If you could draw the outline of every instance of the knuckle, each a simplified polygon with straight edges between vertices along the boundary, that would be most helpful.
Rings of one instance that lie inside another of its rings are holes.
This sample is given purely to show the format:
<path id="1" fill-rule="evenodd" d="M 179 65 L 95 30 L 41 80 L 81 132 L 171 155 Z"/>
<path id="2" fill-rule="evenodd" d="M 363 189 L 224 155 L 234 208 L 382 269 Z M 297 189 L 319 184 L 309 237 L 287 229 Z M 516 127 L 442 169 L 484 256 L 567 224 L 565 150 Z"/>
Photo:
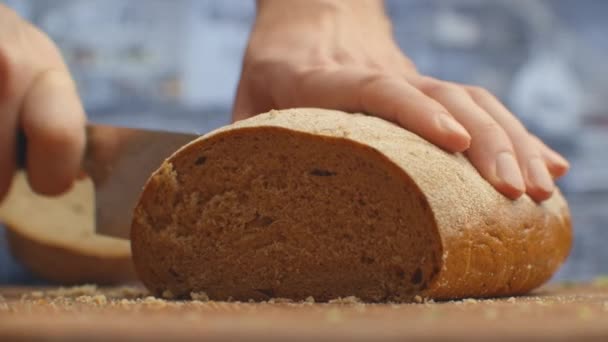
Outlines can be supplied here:
<path id="1" fill-rule="evenodd" d="M 374 60 L 367 60 L 362 63 L 362 64 L 364 68 L 368 70 L 389 72 L 396 69 L 391 66 Z"/>
<path id="2" fill-rule="evenodd" d="M 377 71 L 379 72 L 372 72 L 360 79 L 354 87 L 354 91 L 358 94 L 358 102 L 360 107 L 366 107 L 366 104 L 377 103 L 380 98 L 384 102 L 383 106 L 390 109 L 391 112 L 396 112 L 400 104 L 396 96 L 386 96 L 387 92 L 391 92 L 391 89 L 397 89 L 396 82 L 402 82 L 399 78 L 384 72 Z"/>
<path id="3" fill-rule="evenodd" d="M 372 72 L 366 77 L 362 79 L 361 84 L 362 87 L 383 87 L 391 84 L 399 79 L 399 78 L 388 73 L 379 71 L 377 72 Z"/>
<path id="4" fill-rule="evenodd" d="M 492 120 L 483 120 L 479 125 L 479 130 L 483 132 L 494 133 L 501 132 L 502 134 L 502 128 L 496 121 Z"/>
<path id="5" fill-rule="evenodd" d="M 424 93 L 432 97 L 442 97 L 446 95 L 462 95 L 465 91 L 460 87 L 451 83 L 437 80 L 430 78 L 426 78 L 428 79 L 422 81 L 419 89 Z"/>
<path id="6" fill-rule="evenodd" d="M 293 67 L 291 71 L 297 81 L 305 81 L 311 78 L 315 78 L 316 76 L 325 74 L 333 71 L 333 68 L 326 65 L 301 67 Z"/>
<path id="7" fill-rule="evenodd" d="M 341 64 L 353 64 L 357 59 L 353 54 L 346 50 L 339 50 L 335 52 L 334 52 L 332 58 L 336 63 Z"/>
<path id="8" fill-rule="evenodd" d="M 530 160 L 534 158 L 542 158 L 542 154 L 541 152 L 540 145 L 536 144 L 534 140 L 530 138 L 524 138 L 511 141 L 513 141 L 514 148 L 517 152 L 517 154 L 521 156 L 523 160 Z"/>
<path id="9" fill-rule="evenodd" d="M 287 74 L 292 76 L 294 81 L 292 84 L 296 89 L 307 86 L 309 81 L 332 71 L 332 68 L 325 65 L 321 66 L 317 65 L 307 66 L 291 66 L 285 70 Z"/>
<path id="10" fill-rule="evenodd" d="M 483 119 L 475 125 L 475 129 L 474 129 L 473 133 L 477 135 L 482 135 L 494 140 L 503 141 L 508 141 L 508 137 L 506 133 L 500 125 L 495 121 L 489 118 L 487 119 Z"/>
<path id="11" fill-rule="evenodd" d="M 474 100 L 486 98 L 494 98 L 494 95 L 486 89 L 482 87 L 476 86 L 470 86 L 468 87 L 467 88 L 468 92 L 470 95 Z"/>

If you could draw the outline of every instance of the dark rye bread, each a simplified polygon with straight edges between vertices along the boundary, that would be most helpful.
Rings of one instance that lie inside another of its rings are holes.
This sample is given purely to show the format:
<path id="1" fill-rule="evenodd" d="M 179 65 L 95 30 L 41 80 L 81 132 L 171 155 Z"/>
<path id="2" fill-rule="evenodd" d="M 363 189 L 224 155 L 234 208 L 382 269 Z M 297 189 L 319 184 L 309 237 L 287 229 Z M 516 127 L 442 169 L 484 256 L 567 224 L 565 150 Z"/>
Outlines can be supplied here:
<path id="1" fill-rule="evenodd" d="M 176 152 L 152 175 L 145 187 L 135 211 L 131 234 L 134 263 L 141 280 L 153 293 L 185 298 L 191 292 L 205 291 L 211 299 L 261 300 L 273 297 L 300 299 L 312 296 L 319 301 L 353 295 L 367 301 L 410 301 L 416 296 L 439 299 L 523 294 L 548 280 L 568 255 L 572 237 L 569 213 L 566 202 L 558 191 L 548 200 L 537 206 L 527 195 L 516 201 L 510 201 L 495 191 L 476 171 L 462 155 L 451 155 L 404 129 L 375 117 L 317 109 L 294 109 L 266 113 L 217 130 L 198 139 Z"/>

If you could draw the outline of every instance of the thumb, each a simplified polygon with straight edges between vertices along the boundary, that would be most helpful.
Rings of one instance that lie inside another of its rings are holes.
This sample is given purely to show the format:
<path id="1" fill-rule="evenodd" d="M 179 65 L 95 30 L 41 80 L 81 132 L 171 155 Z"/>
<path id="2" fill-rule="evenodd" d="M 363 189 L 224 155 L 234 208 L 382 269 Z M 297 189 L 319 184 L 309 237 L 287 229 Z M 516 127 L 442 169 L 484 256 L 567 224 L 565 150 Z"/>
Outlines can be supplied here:
<path id="1" fill-rule="evenodd" d="M 258 86 L 254 86 L 249 80 L 247 76 L 244 72 L 237 89 L 237 92 L 233 106 L 232 115 L 232 122 L 234 122 L 245 119 L 270 110 L 274 108 L 274 104 L 267 90 L 270 87 Z"/>

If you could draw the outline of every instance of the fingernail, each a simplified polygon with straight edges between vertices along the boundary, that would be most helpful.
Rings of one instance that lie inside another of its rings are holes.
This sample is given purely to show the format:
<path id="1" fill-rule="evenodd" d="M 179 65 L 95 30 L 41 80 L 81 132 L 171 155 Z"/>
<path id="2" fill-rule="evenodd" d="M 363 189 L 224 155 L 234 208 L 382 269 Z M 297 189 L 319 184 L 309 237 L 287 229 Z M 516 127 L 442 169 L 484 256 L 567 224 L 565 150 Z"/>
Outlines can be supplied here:
<path id="1" fill-rule="evenodd" d="M 569 162 L 563 157 L 558 153 L 552 150 L 549 150 L 549 157 L 551 160 L 553 162 L 564 167 L 568 168 L 569 166 Z"/>
<path id="2" fill-rule="evenodd" d="M 530 183 L 534 184 L 538 187 L 547 192 L 552 192 L 554 188 L 554 184 L 551 176 L 548 170 L 544 161 L 540 158 L 532 158 L 528 163 L 528 168 L 527 172 Z"/>
<path id="3" fill-rule="evenodd" d="M 449 132 L 454 133 L 463 137 L 469 139 L 471 138 L 469 134 L 463 126 L 461 125 L 453 118 L 450 115 L 442 113 L 438 117 L 439 124 L 442 129 Z"/>
<path id="4" fill-rule="evenodd" d="M 525 191 L 525 184 L 518 164 L 512 153 L 508 152 L 503 152 L 498 155 L 496 162 L 496 173 L 497 177 L 515 189 L 521 192 Z"/>

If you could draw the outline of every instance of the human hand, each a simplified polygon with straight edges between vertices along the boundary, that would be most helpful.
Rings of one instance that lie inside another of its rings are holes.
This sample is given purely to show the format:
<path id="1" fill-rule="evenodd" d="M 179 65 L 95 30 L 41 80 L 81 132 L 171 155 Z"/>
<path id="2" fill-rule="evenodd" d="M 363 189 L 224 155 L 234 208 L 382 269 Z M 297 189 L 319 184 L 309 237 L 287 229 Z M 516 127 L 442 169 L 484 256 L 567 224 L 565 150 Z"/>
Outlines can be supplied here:
<path id="1" fill-rule="evenodd" d="M 400 50 L 393 40 L 390 23 L 385 15 L 381 1 L 307 0 L 259 0 L 257 19 L 251 35 L 244 60 L 242 74 L 233 111 L 233 120 L 239 120 L 273 109 L 300 107 L 318 107 L 371 114 L 396 123 L 450 152 L 463 152 L 486 180 L 507 197 L 515 199 L 525 193 L 538 202 L 550 197 L 554 189 L 554 179 L 564 175 L 569 167 L 568 162 L 533 135 L 491 94 L 483 88 L 438 80 L 418 73 L 413 64 Z"/>
<path id="2" fill-rule="evenodd" d="M 16 140 L 18 129 L 22 130 L 28 142 L 26 166 L 29 183 L 36 192 L 47 195 L 59 194 L 70 188 L 79 171 L 85 143 L 85 115 L 74 83 L 59 51 L 47 36 L 4 5 L 0 4 L 0 202 L 6 194 L 10 186 L 16 167 Z"/>

